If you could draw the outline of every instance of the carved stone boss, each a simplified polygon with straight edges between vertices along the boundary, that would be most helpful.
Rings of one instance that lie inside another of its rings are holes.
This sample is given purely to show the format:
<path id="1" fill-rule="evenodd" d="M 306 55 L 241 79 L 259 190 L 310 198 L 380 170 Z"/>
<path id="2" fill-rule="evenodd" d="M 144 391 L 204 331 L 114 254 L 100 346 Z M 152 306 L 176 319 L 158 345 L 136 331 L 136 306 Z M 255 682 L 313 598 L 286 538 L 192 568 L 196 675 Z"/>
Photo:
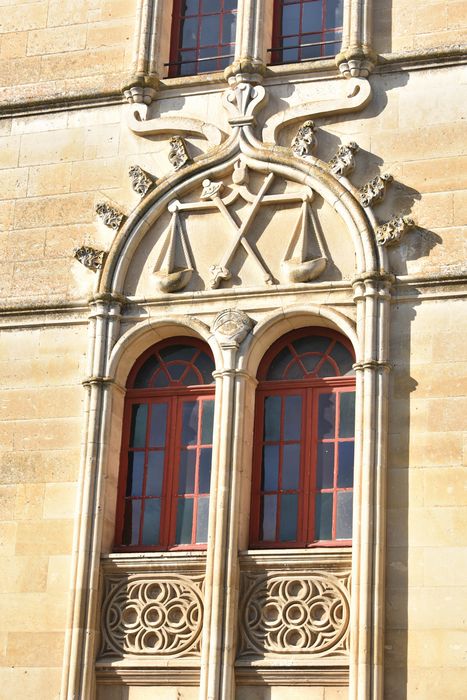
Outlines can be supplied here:
<path id="1" fill-rule="evenodd" d="M 176 574 L 162 573 L 147 573 L 110 577 L 106 578 L 105 596 L 102 608 L 102 640 L 99 658 L 111 657 L 119 659 L 138 656 L 162 657 L 199 656 L 200 652 L 203 610 L 202 575 L 196 575 L 188 577 Z"/>
<path id="2" fill-rule="evenodd" d="M 153 185 L 153 181 L 143 169 L 139 165 L 134 165 L 129 168 L 129 174 L 133 190 L 142 197 L 144 197 L 152 186 Z"/>
<path id="3" fill-rule="evenodd" d="M 95 207 L 96 212 L 102 220 L 105 225 L 112 229 L 116 231 L 120 228 L 124 218 L 124 214 L 117 209 L 106 202 L 99 202 Z"/>
<path id="4" fill-rule="evenodd" d="M 94 271 L 96 271 L 102 268 L 105 255 L 105 251 L 96 249 L 89 246 L 83 246 L 74 249 L 73 254 L 78 261 L 86 267 Z"/>
<path id="5" fill-rule="evenodd" d="M 243 592 L 240 609 L 240 624 L 239 657 L 280 657 L 286 655 L 297 655 L 301 657 L 348 656 L 349 643 L 348 638 L 350 610 L 349 572 L 334 574 L 318 571 L 311 573 L 305 571 L 291 574 L 276 572 L 259 575 L 243 573 Z"/>
<path id="6" fill-rule="evenodd" d="M 414 222 L 411 218 L 404 216 L 395 216 L 389 221 L 377 227 L 376 232 L 376 238 L 379 245 L 388 246 L 396 244 L 409 229 L 415 226 Z"/>

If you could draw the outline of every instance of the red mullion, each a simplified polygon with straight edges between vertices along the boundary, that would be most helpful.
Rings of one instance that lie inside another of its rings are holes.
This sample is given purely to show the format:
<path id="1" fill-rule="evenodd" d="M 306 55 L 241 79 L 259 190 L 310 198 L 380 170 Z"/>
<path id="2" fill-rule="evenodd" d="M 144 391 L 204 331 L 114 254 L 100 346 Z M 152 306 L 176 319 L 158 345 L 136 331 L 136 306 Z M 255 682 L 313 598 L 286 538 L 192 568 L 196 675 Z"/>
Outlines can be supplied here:
<path id="1" fill-rule="evenodd" d="M 326 0 L 322 0 L 322 13 L 321 34 L 321 38 L 320 55 L 322 58 L 325 54 L 324 53 L 325 46 L 324 44 L 325 38 L 325 29 L 326 7 Z"/>
<path id="2" fill-rule="evenodd" d="M 129 439 L 131 427 L 131 415 L 132 405 L 129 401 L 125 406 L 123 417 L 122 432 L 122 438 L 120 454 L 120 466 L 117 489 L 116 524 L 114 538 L 114 544 L 117 548 L 122 545 L 122 538 L 124 521 L 126 494 L 126 484 L 128 472 Z"/>
<path id="3" fill-rule="evenodd" d="M 270 392 L 278 390 L 295 389 L 295 391 L 303 389 L 314 388 L 323 388 L 354 387 L 355 383 L 355 376 L 339 376 L 337 377 L 327 377 L 325 378 L 317 377 L 295 380 L 285 380 L 281 379 L 277 380 L 267 380 L 263 383 L 267 384 L 267 388 L 262 388 L 257 391 L 259 392 L 266 391 Z"/>
<path id="4" fill-rule="evenodd" d="M 196 456 L 193 499 L 193 513 L 191 545 L 196 544 L 197 516 L 198 510 L 199 486 L 199 470 L 200 456 L 201 430 L 204 407 L 202 400 L 198 400 L 198 420 L 197 433 Z"/>
<path id="5" fill-rule="evenodd" d="M 177 77 L 181 71 L 181 65 L 175 65 L 178 59 L 178 53 L 181 47 L 180 46 L 181 14 L 181 6 L 182 0 L 173 0 L 173 8 L 171 32 L 169 60 L 168 77 Z"/>
<path id="6" fill-rule="evenodd" d="M 306 425 L 311 425 L 311 430 L 306 432 L 306 457 L 309 461 L 310 467 L 308 471 L 307 480 L 304 485 L 304 505 L 305 509 L 304 522 L 304 541 L 309 544 L 313 542 L 315 538 L 315 523 L 316 501 L 317 487 L 316 489 L 317 467 L 318 423 L 318 409 L 319 395 L 326 392 L 312 389 L 307 390 L 306 401 Z"/>
<path id="7" fill-rule="evenodd" d="M 140 547 L 142 544 L 142 536 L 144 525 L 144 519 L 146 495 L 147 468 L 149 448 L 150 430 L 153 402 L 148 402 L 147 421 L 145 439 L 144 456 L 143 479 L 141 495 L 141 503 L 140 524 L 138 542 Z"/>
<path id="8" fill-rule="evenodd" d="M 340 392 L 336 390 L 332 391 L 336 396 L 336 410 L 335 415 L 334 438 L 334 459 L 333 482 L 333 487 L 332 491 L 333 495 L 332 524 L 332 540 L 336 541 L 337 501 L 337 486 L 339 463 L 339 449 L 338 451 L 339 441 L 338 439 L 340 423 Z"/>
<path id="9" fill-rule="evenodd" d="M 274 5 L 273 12 L 272 46 L 281 45 L 282 49 L 271 51 L 271 64 L 283 63 L 282 28 L 282 14 L 284 6 L 282 0 L 276 0 Z"/>
<path id="10" fill-rule="evenodd" d="M 260 517 L 261 513 L 261 483 L 262 457 L 264 442 L 264 408 L 265 400 L 270 393 L 258 392 L 256 404 L 256 408 L 254 424 L 254 440 L 252 460 L 252 476 L 250 516 L 250 543 L 258 546 L 259 542 Z M 258 438 L 261 434 L 261 439 Z"/>
<path id="11" fill-rule="evenodd" d="M 332 359 L 333 358 L 329 358 L 330 353 L 335 346 L 336 342 L 336 340 L 332 340 L 325 353 L 322 354 L 322 358 L 318 362 L 316 366 L 313 371 L 313 373 L 317 375 L 321 366 L 329 359 L 333 360 Z M 337 366 L 335 362 L 333 361 L 333 364 Z M 339 372 L 339 368 L 337 367 L 337 368 Z"/>

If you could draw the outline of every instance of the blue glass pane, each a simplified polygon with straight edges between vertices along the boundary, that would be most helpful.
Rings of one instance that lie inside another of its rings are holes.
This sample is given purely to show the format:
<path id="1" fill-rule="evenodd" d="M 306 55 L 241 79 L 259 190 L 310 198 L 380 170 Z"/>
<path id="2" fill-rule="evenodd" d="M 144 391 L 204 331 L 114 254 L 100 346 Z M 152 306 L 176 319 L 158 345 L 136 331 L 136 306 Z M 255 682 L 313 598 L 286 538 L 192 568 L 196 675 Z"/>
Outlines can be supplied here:
<path id="1" fill-rule="evenodd" d="M 319 489 L 333 488 L 334 472 L 334 443 L 318 443 L 317 448 L 317 479 L 316 488 Z"/>
<path id="2" fill-rule="evenodd" d="M 288 347 L 281 350 L 271 363 L 267 375 L 267 379 L 273 380 L 274 379 L 282 379 L 285 370 L 292 358 L 292 355 Z"/>
<path id="3" fill-rule="evenodd" d="M 160 515 L 161 503 L 159 499 L 146 499 L 144 505 L 143 527 L 142 538 L 142 544 L 147 546 L 152 545 L 158 545 L 160 537 Z"/>
<path id="4" fill-rule="evenodd" d="M 302 46 L 301 56 L 302 60 L 319 58 L 321 55 L 321 45 L 316 46 Z M 316 40 L 320 38 L 319 35 L 311 35 L 302 38 L 303 44 L 314 44 Z"/>
<path id="5" fill-rule="evenodd" d="M 199 411 L 198 402 L 194 401 L 188 401 L 183 403 L 182 424 L 182 434 L 181 445 L 189 445 L 196 444 L 198 439 L 198 413 Z"/>
<path id="6" fill-rule="evenodd" d="M 193 514 L 193 498 L 179 498 L 177 506 L 176 529 L 176 533 L 175 544 L 191 544 L 192 538 Z"/>
<path id="7" fill-rule="evenodd" d="M 202 404 L 202 439 L 202 444 L 212 444 L 213 430 L 214 408 L 214 400 L 205 400 Z"/>
<path id="8" fill-rule="evenodd" d="M 130 452 L 128 455 L 128 468 L 127 475 L 126 496 L 141 496 L 142 492 L 144 472 L 144 464 L 145 452 L 135 452 L 137 453 Z"/>
<path id="9" fill-rule="evenodd" d="M 170 345 L 160 350 L 159 353 L 160 357 L 165 361 L 163 362 L 168 362 L 177 360 L 181 361 L 190 362 L 194 356 L 197 351 L 196 347 L 178 344 L 176 345 Z"/>
<path id="10" fill-rule="evenodd" d="M 162 487 L 164 471 L 164 465 L 165 451 L 152 451 L 148 453 L 148 457 L 145 496 L 160 496 L 162 492 Z"/>
<path id="11" fill-rule="evenodd" d="M 167 404 L 163 403 L 159 403 L 155 404 L 152 404 L 151 408 L 150 431 L 150 436 L 149 443 L 151 447 L 161 447 L 165 446 L 167 412 Z"/>
<path id="12" fill-rule="evenodd" d="M 354 446 L 354 441 L 350 442 L 343 442 L 339 443 L 338 452 L 339 461 L 338 470 L 338 479 L 337 483 L 338 487 L 349 488 L 353 486 Z"/>
<path id="13" fill-rule="evenodd" d="M 264 491 L 276 491 L 278 487 L 279 455 L 279 445 L 270 445 L 263 448 L 263 465 L 261 489 Z"/>
<path id="14" fill-rule="evenodd" d="M 260 541 L 276 541 L 276 527 L 277 505 L 277 496 L 273 495 L 266 495 L 262 497 L 262 511 L 261 520 Z"/>
<path id="15" fill-rule="evenodd" d="M 340 416 L 339 437 L 354 437 L 355 421 L 355 392 L 340 392 Z"/>
<path id="16" fill-rule="evenodd" d="M 179 475 L 178 494 L 190 494 L 194 493 L 195 487 L 196 452 L 195 448 L 188 450 L 182 450 L 180 454 L 180 464 Z"/>
<path id="17" fill-rule="evenodd" d="M 297 379 L 301 379 L 305 377 L 305 372 L 302 365 L 298 361 L 294 361 L 288 368 L 284 378 L 290 380 Z"/>
<path id="18" fill-rule="evenodd" d="M 150 356 L 145 362 L 139 370 L 136 376 L 134 383 L 134 388 L 145 388 L 150 386 L 150 380 L 153 374 L 156 370 L 159 365 L 158 359 L 154 356 Z"/>
<path id="19" fill-rule="evenodd" d="M 336 539 L 351 539 L 352 535 L 352 516 L 353 492 L 342 492 L 337 494 L 337 508 L 336 531 Z"/>
<path id="20" fill-rule="evenodd" d="M 332 377 L 336 375 L 336 371 L 334 367 L 330 362 L 326 361 L 320 366 L 320 367 L 318 371 L 318 376 L 323 378 L 324 377 Z"/>
<path id="21" fill-rule="evenodd" d="M 184 0 L 181 4 L 181 15 L 188 15 L 197 14 L 199 9 L 199 0 Z"/>
<path id="22" fill-rule="evenodd" d="M 316 366 L 321 359 L 323 355 L 302 355 L 300 359 L 308 373 L 312 373 L 315 369 Z"/>
<path id="23" fill-rule="evenodd" d="M 130 447 L 144 447 L 146 442 L 146 432 L 148 408 L 147 404 L 134 404 L 132 407 L 131 426 L 130 433 Z"/>
<path id="24" fill-rule="evenodd" d="M 318 419 L 318 435 L 319 439 L 328 438 L 335 438 L 335 422 L 336 400 L 335 394 L 328 393 L 330 394 L 320 394 L 319 398 Z"/>
<path id="25" fill-rule="evenodd" d="M 211 45 L 215 43 L 216 47 L 219 42 L 219 15 L 209 15 L 203 17 L 201 21 L 200 45 Z"/>
<path id="26" fill-rule="evenodd" d="M 236 21 L 236 14 L 226 14 L 223 18 L 222 39 L 222 43 L 235 43 Z"/>
<path id="27" fill-rule="evenodd" d="M 302 27 L 302 33 L 313 32 L 317 32 L 321 31 L 322 25 L 322 0 L 316 0 L 312 2 L 306 2 L 303 4 Z M 306 42 L 314 40 L 307 37 Z"/>
<path id="28" fill-rule="evenodd" d="M 295 541 L 297 537 L 298 499 L 298 495 L 292 494 L 281 495 L 280 531 L 279 538 L 281 542 L 290 541 Z"/>
<path id="29" fill-rule="evenodd" d="M 212 454 L 212 448 L 202 448 L 200 451 L 199 474 L 199 480 L 198 489 L 199 493 L 209 493 L 210 491 L 211 470 Z"/>
<path id="30" fill-rule="evenodd" d="M 198 500 L 197 515 L 196 538 L 196 543 L 206 543 L 208 535 L 209 506 L 209 497 L 200 497 Z"/>
<path id="31" fill-rule="evenodd" d="M 134 545 L 139 543 L 139 533 L 141 509 L 141 500 L 131 500 L 127 499 L 125 502 L 124 525 L 123 529 L 122 542 L 125 545 Z"/>
<path id="32" fill-rule="evenodd" d="M 343 24 L 343 0 L 326 0 L 326 15 L 325 26 L 329 28 L 334 27 L 341 27 Z"/>
<path id="33" fill-rule="evenodd" d="M 281 403 L 281 398 L 278 396 L 270 396 L 265 399 L 264 406 L 264 441 L 280 440 Z"/>
<path id="34" fill-rule="evenodd" d="M 325 354 L 331 343 L 329 338 L 322 336 L 307 336 L 293 341 L 293 346 L 299 355 L 312 352 L 314 353 Z"/>
<path id="35" fill-rule="evenodd" d="M 300 396 L 288 396 L 285 398 L 284 413 L 284 419 L 283 438 L 285 441 L 294 440 L 300 440 L 301 431 L 302 397 Z"/>
<path id="36" fill-rule="evenodd" d="M 224 0 L 224 10 L 236 10 L 237 8 L 237 6 L 238 0 Z"/>
<path id="37" fill-rule="evenodd" d="M 169 378 L 165 370 L 161 368 L 162 369 L 158 370 L 152 381 L 152 386 L 156 388 L 164 388 L 170 385 Z"/>
<path id="38" fill-rule="evenodd" d="M 299 485 L 300 463 L 300 444 L 291 444 L 289 445 L 284 445 L 283 450 L 282 478 L 282 482 L 281 486 L 282 490 L 297 490 Z"/>
<path id="39" fill-rule="evenodd" d="M 171 363 L 167 365 L 167 369 L 169 373 L 172 380 L 175 381 L 179 381 L 187 369 L 187 365 L 184 363 Z"/>
<path id="40" fill-rule="evenodd" d="M 282 12 L 282 35 L 297 35 L 300 31 L 300 6 L 301 5 L 297 4 L 292 5 L 284 6 Z"/>
<path id="41" fill-rule="evenodd" d="M 222 5 L 221 0 L 202 0 L 202 13 L 220 12 L 222 8 Z"/>
<path id="42" fill-rule="evenodd" d="M 191 19 L 186 19 L 181 22 L 181 35 L 182 39 L 181 43 L 181 47 L 186 48 L 191 48 L 196 46 L 197 42 L 198 19 L 196 17 Z"/>
<path id="43" fill-rule="evenodd" d="M 328 540 L 332 539 L 332 516 L 333 496 L 329 493 L 325 493 L 323 494 L 317 494 L 316 499 L 315 524 L 315 540 Z"/>
<path id="44" fill-rule="evenodd" d="M 206 353 L 202 352 L 198 357 L 195 362 L 195 367 L 199 370 L 201 374 L 203 379 L 203 383 L 208 384 L 212 384 L 214 380 L 212 374 L 215 368 L 213 360 Z"/>
<path id="45" fill-rule="evenodd" d="M 337 341 L 334 347 L 330 354 L 330 355 L 336 362 L 339 368 L 340 375 L 344 376 L 354 374 L 352 367 L 354 360 L 350 352 L 340 343 Z"/>

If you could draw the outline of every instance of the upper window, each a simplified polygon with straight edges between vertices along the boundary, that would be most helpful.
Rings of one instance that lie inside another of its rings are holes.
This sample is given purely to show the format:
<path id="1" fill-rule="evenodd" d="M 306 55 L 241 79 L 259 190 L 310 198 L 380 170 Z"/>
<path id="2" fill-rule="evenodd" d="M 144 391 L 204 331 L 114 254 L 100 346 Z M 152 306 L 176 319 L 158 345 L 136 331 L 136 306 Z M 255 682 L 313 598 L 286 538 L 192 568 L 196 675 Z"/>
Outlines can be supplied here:
<path id="1" fill-rule="evenodd" d="M 343 337 L 332 331 L 301 329 L 279 340 L 266 355 L 260 366 L 258 378 L 251 516 L 251 545 L 265 547 L 302 547 L 315 545 L 349 544 L 351 540 L 353 485 L 355 398 L 354 358 L 351 347 Z"/>
<path id="2" fill-rule="evenodd" d="M 333 56 L 339 52 L 342 38 L 343 12 L 343 0 L 275 0 L 271 57 L 272 63 L 285 63 L 300 62 Z"/>
<path id="3" fill-rule="evenodd" d="M 139 359 L 129 376 L 125 403 L 117 516 L 116 547 L 121 550 L 155 550 L 204 548 L 207 541 L 214 407 L 213 360 L 208 347 L 194 339 L 185 338 L 172 342 L 163 342 L 150 349 Z"/>
<path id="4" fill-rule="evenodd" d="M 169 77 L 193 75 L 200 73 L 222 70 L 232 63 L 234 55 L 237 11 L 237 0 L 174 0 L 169 71 Z"/>

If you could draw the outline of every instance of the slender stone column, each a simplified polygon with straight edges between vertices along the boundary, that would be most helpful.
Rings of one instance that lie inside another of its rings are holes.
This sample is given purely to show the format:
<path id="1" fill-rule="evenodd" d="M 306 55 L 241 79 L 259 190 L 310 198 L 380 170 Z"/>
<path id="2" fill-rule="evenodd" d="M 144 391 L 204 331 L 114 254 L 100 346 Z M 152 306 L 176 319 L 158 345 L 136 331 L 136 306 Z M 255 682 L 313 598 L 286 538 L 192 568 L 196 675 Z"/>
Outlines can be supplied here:
<path id="1" fill-rule="evenodd" d="M 389 288 L 392 280 L 387 276 L 376 274 L 355 281 L 354 286 L 357 309 L 357 330 L 360 341 L 360 355 L 355 366 L 357 374 L 357 386 L 355 466 L 354 527 L 352 566 L 350 688 L 349 700 L 383 700 L 384 578 L 385 550 L 386 448 L 388 385 L 388 312 L 390 300 Z"/>
<path id="2" fill-rule="evenodd" d="M 376 62 L 376 56 L 371 45 L 371 30 L 372 0 L 344 0 L 343 32 L 341 49 L 335 59 L 341 73 L 346 77 L 367 77 L 373 69 Z"/>
<path id="3" fill-rule="evenodd" d="M 236 82 L 249 79 L 245 76 L 250 76 L 250 81 L 261 82 L 266 69 L 265 60 L 264 29 L 266 6 L 265 0 L 246 0 L 238 4 L 236 40 L 234 60 L 232 64 L 226 68 L 224 74 L 227 79 L 240 75 Z"/>

